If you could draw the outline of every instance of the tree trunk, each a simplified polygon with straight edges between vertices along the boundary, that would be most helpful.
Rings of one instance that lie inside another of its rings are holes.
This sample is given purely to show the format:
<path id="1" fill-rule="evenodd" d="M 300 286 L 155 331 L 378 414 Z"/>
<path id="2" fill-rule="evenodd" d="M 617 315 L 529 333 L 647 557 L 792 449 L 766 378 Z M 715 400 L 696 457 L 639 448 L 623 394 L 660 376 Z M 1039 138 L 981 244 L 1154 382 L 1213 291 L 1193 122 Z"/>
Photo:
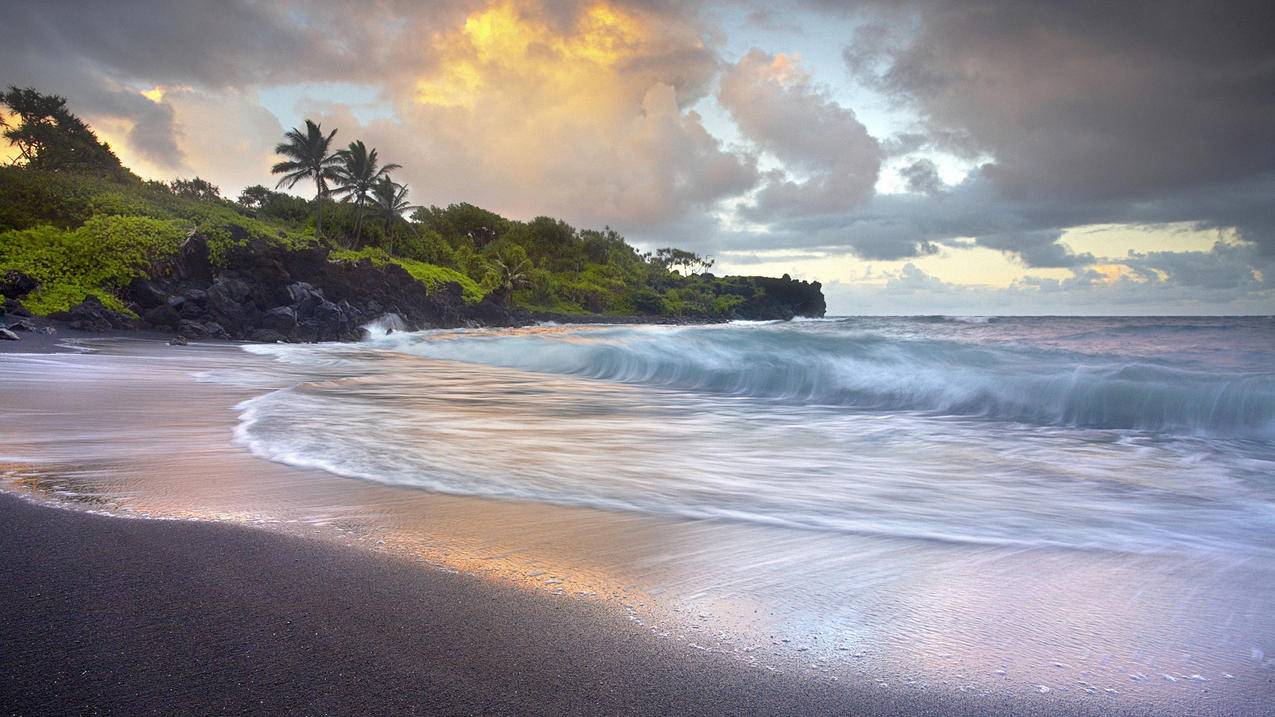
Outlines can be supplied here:
<path id="1" fill-rule="evenodd" d="M 316 192 L 316 210 L 317 214 L 316 225 L 316 238 L 322 238 L 322 198 L 323 196 L 321 188 Z"/>
<path id="2" fill-rule="evenodd" d="M 356 249 L 360 248 L 361 224 L 363 216 L 363 199 L 359 198 L 356 202 L 356 222 L 354 240 L 354 248 Z"/>

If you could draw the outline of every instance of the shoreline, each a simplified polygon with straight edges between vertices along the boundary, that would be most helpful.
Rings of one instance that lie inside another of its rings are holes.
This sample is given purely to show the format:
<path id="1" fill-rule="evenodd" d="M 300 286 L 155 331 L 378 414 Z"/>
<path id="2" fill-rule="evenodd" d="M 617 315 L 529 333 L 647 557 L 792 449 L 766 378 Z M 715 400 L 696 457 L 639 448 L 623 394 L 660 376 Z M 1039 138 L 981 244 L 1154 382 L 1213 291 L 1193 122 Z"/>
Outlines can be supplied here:
<path id="1" fill-rule="evenodd" d="M 64 342 L 88 341 L 108 339 L 123 339 L 169 345 L 176 339 L 184 337 L 175 332 L 169 333 L 146 329 L 85 330 L 71 327 L 69 321 L 32 316 L 0 315 L 0 328 L 21 322 L 37 328 L 37 331 L 14 331 L 20 340 L 0 340 L 0 355 L 18 353 L 63 353 L 73 350 L 64 346 Z M 584 325 L 615 326 L 635 325 L 684 326 L 711 325 L 730 323 L 725 320 L 686 318 L 668 318 L 652 316 L 624 316 L 553 314 L 531 314 L 527 320 L 508 325 L 479 323 L 466 327 L 425 327 L 415 330 L 454 330 L 458 328 L 489 329 L 512 329 L 532 327 L 546 323 L 569 326 Z M 336 339 L 290 342 L 261 342 L 248 340 L 202 337 L 187 340 L 196 344 L 229 346 L 286 344 L 293 345 L 336 343 L 349 343 Z"/>
<path id="2" fill-rule="evenodd" d="M 197 521 L 129 520 L 46 506 L 6 493 L 0 495 L 0 598 L 8 607 L 0 619 L 0 684 L 9 713 L 124 713 L 334 714 L 356 712 L 434 714 L 819 714 L 850 713 L 865 715 L 1144 714 L 1120 705 L 1039 704 L 1025 698 L 888 691 L 873 683 L 822 682 L 748 666 L 731 657 L 657 640 L 603 604 L 499 586 L 469 575 L 425 568 L 390 556 L 242 526 Z"/>
<path id="3" fill-rule="evenodd" d="M 315 376 L 289 373 L 220 341 L 169 348 L 126 335 L 104 337 L 89 355 L 1 357 L 14 490 L 47 518 L 12 519 L 0 504 L 8 584 L 58 583 L 66 601 L 104 590 L 88 608 L 50 610 L 24 593 L 8 592 L 15 614 L 1 644 L 23 644 L 46 624 L 69 625 L 48 654 L 91 664 L 101 647 L 73 645 L 80 629 L 85 635 L 163 631 L 185 653 L 250 674 L 237 652 L 206 656 L 198 641 L 249 646 L 257 658 L 279 648 L 280 684 L 300 683 L 293 700 L 315 691 L 302 663 L 310 645 L 276 645 L 253 613 L 290 614 L 314 586 L 327 591 L 323 610 L 349 609 L 350 591 L 373 590 L 388 603 L 367 603 L 357 610 L 384 613 L 345 625 L 340 638 L 358 656 L 382 650 L 366 636 L 395 634 L 394 620 L 412 622 L 418 634 L 451 634 L 462 648 L 421 652 L 412 644 L 393 647 L 393 664 L 429 661 L 433 671 L 464 673 L 481 686 L 432 709 L 409 703 L 393 684 L 375 687 L 383 702 L 353 702 L 369 711 L 508 712 L 591 712 L 600 664 L 611 678 L 654 684 L 649 698 L 607 704 L 605 712 L 953 714 L 1254 714 L 1271 683 L 1259 668 L 1237 669 L 1215 661 L 1180 667 L 1172 643 L 1155 646 L 1155 660 L 1140 651 L 1152 640 L 1173 640 L 1198 620 L 1109 644 L 1103 665 L 1086 659 L 1088 640 L 1072 641 L 1078 624 L 1090 635 L 1138 628 L 1144 616 L 1174 617 L 1189 606 L 1213 614 L 1198 581 L 1177 578 L 1181 566 L 1106 558 L 924 545 L 909 541 L 794 532 L 771 526 L 669 518 L 509 500 L 436 494 L 262 460 L 229 440 L 238 401 Z M 524 678 L 522 660 L 548 670 L 568 651 L 588 654 L 558 672 L 572 681 L 579 703 L 537 703 L 548 677 Z M 236 579 L 254 573 L 263 545 L 296 570 L 266 574 L 251 610 L 200 612 L 242 598 Z M 727 696 L 687 698 L 685 672 L 705 673 L 743 693 L 766 693 L 758 708 Z M 1132 577 L 1140 580 L 1140 609 L 1125 610 L 1080 593 L 1064 607 L 1053 598 L 1082 583 L 1098 595 L 1119 596 Z M 416 601 L 419 593 L 488 611 L 462 620 Z M 393 674 L 384 664 L 327 655 L 335 670 Z M 196 611 L 197 631 L 146 618 L 152 612 Z M 143 606 L 105 627 L 92 622 L 118 604 Z M 382 583 L 386 564 L 419 582 L 409 589 Z M 134 670 L 119 678 L 148 693 L 152 675 Z M 175 694 L 204 678 L 190 672 L 163 688 Z M 210 370 L 240 375 L 229 383 L 191 379 Z M 470 585 L 461 597 L 439 592 L 435 580 Z M 347 618 L 336 613 L 321 617 L 321 635 Z M 1135 669 L 1151 674 L 1153 683 L 1127 682 Z M 145 712 L 146 704 L 126 701 L 121 713 Z M 1156 676 L 1178 666 L 1176 687 Z M 303 703 L 296 712 L 321 713 L 329 708 Z M 335 570 L 341 559 L 362 564 L 357 570 Z M 498 704 L 465 702 L 491 692 Z M 1006 606 L 1005 595 L 1023 596 L 1023 605 Z M 619 636 L 625 656 L 605 647 Z M 220 575 L 192 587 L 189 576 Z M 512 691 L 526 701 L 514 704 L 499 695 Z M 1043 635 L 1053 650 L 1033 649 Z M 512 652 L 495 665 L 490 652 Z M 1115 688 L 1094 695 L 1087 684 Z M 1192 681 L 1197 670 L 1217 681 Z M 190 712 L 218 711 L 199 702 Z M 605 687 L 630 696 L 635 687 Z M 119 548 L 120 531 L 135 542 Z M 113 569 L 123 558 L 132 572 Z"/>

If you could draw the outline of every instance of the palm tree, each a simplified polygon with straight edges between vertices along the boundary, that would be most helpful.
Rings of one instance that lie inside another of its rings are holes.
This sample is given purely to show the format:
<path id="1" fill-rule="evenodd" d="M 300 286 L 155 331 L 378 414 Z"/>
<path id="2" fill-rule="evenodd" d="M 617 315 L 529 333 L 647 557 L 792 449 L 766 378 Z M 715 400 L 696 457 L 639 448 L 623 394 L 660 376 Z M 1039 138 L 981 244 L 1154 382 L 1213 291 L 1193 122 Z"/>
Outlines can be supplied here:
<path id="1" fill-rule="evenodd" d="M 328 192 L 328 181 L 338 178 L 336 172 L 341 160 L 329 151 L 331 143 L 337 129 L 324 136 L 319 125 L 307 118 L 305 134 L 295 127 L 285 134 L 286 141 L 278 144 L 275 149 L 276 153 L 289 158 L 272 166 L 272 174 L 284 174 L 276 186 L 291 188 L 304 179 L 313 179 L 316 186 L 316 204 L 317 210 L 316 235 L 321 236 L 322 202 Z"/>
<path id="2" fill-rule="evenodd" d="M 344 195 L 343 201 L 353 201 L 356 206 L 356 222 L 354 240 L 354 247 L 358 247 L 364 208 L 376 182 L 393 170 L 401 168 L 401 165 L 391 163 L 378 167 L 377 149 L 373 148 L 369 151 L 362 141 L 358 140 L 349 144 L 347 149 L 336 152 L 342 163 L 336 170 L 338 184 L 332 192 L 337 195 Z"/>
<path id="3" fill-rule="evenodd" d="M 371 199 L 384 223 L 387 235 L 392 244 L 393 238 L 392 229 L 396 221 L 401 221 L 403 212 L 419 208 L 407 202 L 408 187 L 395 182 L 387 175 L 383 175 L 372 185 Z"/>
<path id="4" fill-rule="evenodd" d="M 522 251 L 509 251 L 492 260 L 494 265 L 493 276 L 495 289 L 502 302 L 507 306 L 512 303 L 514 291 L 529 284 L 528 273 L 532 266 L 531 262 Z"/>

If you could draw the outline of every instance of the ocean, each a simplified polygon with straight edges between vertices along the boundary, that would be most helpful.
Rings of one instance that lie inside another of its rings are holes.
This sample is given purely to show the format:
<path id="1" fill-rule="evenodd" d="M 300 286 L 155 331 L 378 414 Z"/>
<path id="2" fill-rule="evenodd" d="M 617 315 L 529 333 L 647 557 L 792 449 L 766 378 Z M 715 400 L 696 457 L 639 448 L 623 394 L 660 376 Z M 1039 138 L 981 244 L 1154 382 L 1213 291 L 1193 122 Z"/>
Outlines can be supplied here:
<path id="1" fill-rule="evenodd" d="M 756 668 L 869 685 L 905 700 L 910 693 L 1021 696 L 1064 711 L 1068 704 L 1166 714 L 1259 713 L 1275 696 L 1275 318 L 836 317 L 818 320 L 685 326 L 597 325 L 408 332 L 380 323 L 355 343 L 173 346 L 126 339 L 70 340 L 79 353 L 0 355 L 0 486 L 43 501 L 130 517 L 227 521 L 355 545 L 542 592 L 547 599 L 598 601 L 677 649 L 718 651 Z"/>
<path id="2" fill-rule="evenodd" d="M 512 331 L 385 332 L 380 326 L 365 344 L 245 346 L 287 367 L 296 383 L 242 403 L 238 438 L 260 457 L 350 477 L 451 494 L 508 498 L 644 513 L 762 523 L 808 530 L 1014 546 L 1052 546 L 1121 551 L 1210 551 L 1229 555 L 1270 554 L 1275 544 L 1275 323 L 1265 318 L 975 318 L 911 317 L 684 326 L 545 327 Z"/>

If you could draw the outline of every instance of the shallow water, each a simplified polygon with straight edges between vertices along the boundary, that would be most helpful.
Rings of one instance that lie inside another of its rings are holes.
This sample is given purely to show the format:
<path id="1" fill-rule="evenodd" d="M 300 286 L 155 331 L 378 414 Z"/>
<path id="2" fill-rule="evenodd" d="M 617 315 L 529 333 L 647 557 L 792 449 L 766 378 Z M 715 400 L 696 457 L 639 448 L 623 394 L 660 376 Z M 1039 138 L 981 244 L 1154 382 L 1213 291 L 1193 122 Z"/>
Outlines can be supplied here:
<path id="1" fill-rule="evenodd" d="M 694 649 L 723 650 L 762 668 L 805 670 L 831 679 L 868 680 L 894 690 L 1012 691 L 1050 700 L 1103 700 L 1188 713 L 1210 708 L 1246 712 L 1271 696 L 1275 647 L 1275 372 L 1275 323 L 1268 319 L 950 319 L 927 317 L 691 327 L 572 327 L 379 335 L 359 344 L 174 348 L 128 341 L 97 343 L 93 355 L 0 356 L 0 427 L 10 439 L 0 450 L 11 488 L 76 504 L 138 514 L 231 520 L 328 535 L 580 599 L 610 600 L 655 633 Z"/>

